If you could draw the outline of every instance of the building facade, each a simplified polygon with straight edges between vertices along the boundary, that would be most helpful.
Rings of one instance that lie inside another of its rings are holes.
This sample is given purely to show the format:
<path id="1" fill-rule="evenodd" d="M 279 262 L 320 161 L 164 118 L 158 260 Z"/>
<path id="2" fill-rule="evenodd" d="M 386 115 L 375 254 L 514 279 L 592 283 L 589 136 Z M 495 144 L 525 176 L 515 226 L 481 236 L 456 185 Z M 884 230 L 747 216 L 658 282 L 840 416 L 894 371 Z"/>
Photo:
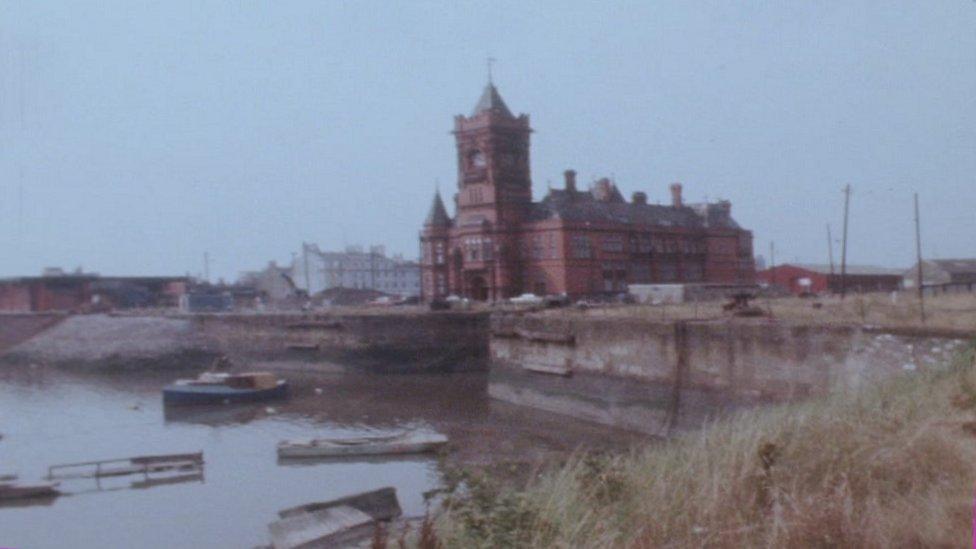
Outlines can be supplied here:
<path id="1" fill-rule="evenodd" d="M 361 246 L 350 246 L 341 252 L 322 251 L 315 244 L 304 244 L 304 249 L 293 263 L 291 277 L 297 286 L 313 295 L 332 288 L 367 289 L 403 297 L 420 296 L 420 265 L 415 261 L 406 260 L 400 255 L 387 256 L 383 246 L 371 246 L 367 252 Z"/>
<path id="2" fill-rule="evenodd" d="M 172 308 L 178 305 L 180 297 L 187 292 L 188 281 L 187 277 L 103 277 L 96 274 L 66 273 L 56 269 L 50 269 L 41 276 L 0 279 L 0 312 L 47 312 L 51 311 L 74 312 L 137 308 Z"/>
<path id="3" fill-rule="evenodd" d="M 685 204 L 680 183 L 671 184 L 671 205 L 648 204 L 646 193 L 636 192 L 628 202 L 610 179 L 600 179 L 585 189 L 578 188 L 575 171 L 566 170 L 564 189 L 552 190 L 539 202 L 533 202 L 530 168 L 530 124 L 528 115 L 513 116 L 492 83 L 488 84 L 470 117 L 455 116 L 454 133 L 457 148 L 458 188 L 454 198 L 455 216 L 449 216 L 440 194 L 436 193 L 420 235 L 423 298 L 428 301 L 453 295 L 479 300 L 498 300 L 523 294 L 566 294 L 572 297 L 625 292 L 628 284 L 665 282 L 751 284 L 755 278 L 751 233 L 741 228 L 731 217 L 731 202 Z"/>
<path id="4" fill-rule="evenodd" d="M 935 259 L 922 261 L 922 285 L 929 294 L 966 292 L 970 293 L 976 291 L 976 259 L 969 258 L 965 259 Z M 913 267 L 904 272 L 904 286 L 908 289 L 917 289 L 918 270 L 919 266 L 917 262 Z"/>
<path id="5" fill-rule="evenodd" d="M 838 267 L 814 264 L 782 264 L 757 272 L 757 280 L 762 283 L 783 288 L 795 295 L 816 295 L 828 293 L 839 293 L 843 290 L 850 293 L 889 292 L 901 289 L 903 279 L 901 270 L 874 266 L 848 265 L 843 280 Z"/>

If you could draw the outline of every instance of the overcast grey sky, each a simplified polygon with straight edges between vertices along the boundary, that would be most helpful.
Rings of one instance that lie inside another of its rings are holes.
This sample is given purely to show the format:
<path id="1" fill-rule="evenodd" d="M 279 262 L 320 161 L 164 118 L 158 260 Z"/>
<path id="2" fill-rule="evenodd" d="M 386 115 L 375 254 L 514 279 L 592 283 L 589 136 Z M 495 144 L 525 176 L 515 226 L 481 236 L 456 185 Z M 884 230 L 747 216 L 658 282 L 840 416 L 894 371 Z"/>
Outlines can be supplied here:
<path id="1" fill-rule="evenodd" d="M 417 234 L 437 180 L 449 194 L 456 186 L 451 117 L 471 110 L 485 83 L 485 57 L 496 57 L 495 80 L 511 110 L 530 114 L 533 126 L 532 165 L 535 196 L 544 194 L 548 181 L 560 186 L 562 170 L 575 167 L 583 179 L 612 174 L 625 194 L 645 189 L 653 200 L 667 201 L 667 184 L 682 181 L 689 200 L 729 198 L 738 222 L 755 232 L 757 254 L 776 241 L 778 260 L 826 261 L 826 223 L 840 235 L 844 183 L 853 185 L 849 262 L 904 266 L 913 260 L 912 192 L 921 193 L 924 253 L 933 257 L 976 256 L 976 4 L 973 0 L 789 2 L 442 2 L 385 2 L 0 1 L 0 276 L 35 274 L 44 266 L 78 267 L 109 274 L 201 273 L 203 252 L 210 251 L 212 274 L 232 278 L 271 259 L 286 262 L 304 239 L 328 248 L 350 243 L 384 243 L 389 250 L 416 256 Z"/>

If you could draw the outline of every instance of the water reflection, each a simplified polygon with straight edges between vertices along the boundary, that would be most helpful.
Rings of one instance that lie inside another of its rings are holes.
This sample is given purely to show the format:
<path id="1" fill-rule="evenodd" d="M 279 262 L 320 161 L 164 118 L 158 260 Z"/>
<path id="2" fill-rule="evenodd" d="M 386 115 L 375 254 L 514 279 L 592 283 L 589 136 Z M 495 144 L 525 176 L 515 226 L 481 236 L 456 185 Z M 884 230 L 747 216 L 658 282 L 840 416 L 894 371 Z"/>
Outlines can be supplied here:
<path id="1" fill-rule="evenodd" d="M 450 436 L 448 462 L 487 463 L 499 460 L 536 461 L 569 452 L 581 445 L 621 447 L 641 438 L 609 429 L 488 400 L 485 375 L 288 377 L 294 393 L 289 401 L 248 405 L 163 408 L 160 389 L 180 374 L 76 375 L 30 368 L 0 370 L 0 472 L 18 472 L 24 481 L 42 478 L 50 464 L 129 456 L 203 450 L 207 475 L 176 475 L 172 477 L 73 481 L 61 487 L 72 494 L 55 500 L 0 507 L 0 546 L 36 547 L 249 547 L 268 542 L 266 526 L 280 509 L 388 486 L 396 488 L 406 515 L 418 515 L 425 509 L 423 494 L 440 486 L 441 475 L 437 456 L 410 456 L 403 458 L 349 458 L 342 460 L 278 460 L 275 445 L 282 439 L 356 436 L 416 429 L 439 431 Z"/>

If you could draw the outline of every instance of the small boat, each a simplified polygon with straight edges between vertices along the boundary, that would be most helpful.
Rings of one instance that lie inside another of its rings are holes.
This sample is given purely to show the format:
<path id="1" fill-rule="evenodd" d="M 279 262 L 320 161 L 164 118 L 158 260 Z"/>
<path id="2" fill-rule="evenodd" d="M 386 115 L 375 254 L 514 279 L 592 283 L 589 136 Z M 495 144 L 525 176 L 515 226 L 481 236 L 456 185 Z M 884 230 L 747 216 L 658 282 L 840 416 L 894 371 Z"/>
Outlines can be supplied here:
<path id="1" fill-rule="evenodd" d="M 195 379 L 180 379 L 163 389 L 163 404 L 210 404 L 254 402 L 288 397 L 288 381 L 276 378 L 273 374 L 265 372 L 254 372 L 234 374 L 205 372 Z"/>
<path id="2" fill-rule="evenodd" d="M 402 512 L 394 488 L 389 487 L 328 501 L 309 503 L 278 512 L 280 519 L 268 524 L 274 549 L 297 549 L 313 547 L 362 547 L 374 533 L 377 522 L 389 522 L 401 516 Z"/>
<path id="3" fill-rule="evenodd" d="M 57 489 L 58 483 L 54 482 L 44 482 L 33 484 L 22 484 L 14 482 L 0 482 L 0 500 L 13 499 L 40 498 L 57 496 L 62 493 Z"/>
<path id="4" fill-rule="evenodd" d="M 410 454 L 434 452 L 448 443 L 447 436 L 436 433 L 406 432 L 398 434 L 382 436 L 340 438 L 324 438 L 304 440 L 283 441 L 278 444 L 277 449 L 279 458 L 311 458 L 334 457 L 370 456 L 397 454 Z"/>

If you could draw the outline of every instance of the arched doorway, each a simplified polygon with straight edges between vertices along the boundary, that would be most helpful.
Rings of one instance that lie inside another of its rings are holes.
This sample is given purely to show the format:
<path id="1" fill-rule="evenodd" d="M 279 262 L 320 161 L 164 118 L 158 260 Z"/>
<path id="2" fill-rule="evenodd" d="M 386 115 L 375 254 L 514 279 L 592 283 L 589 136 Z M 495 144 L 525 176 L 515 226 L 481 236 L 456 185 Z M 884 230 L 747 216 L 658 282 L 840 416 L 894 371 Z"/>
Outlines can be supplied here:
<path id="1" fill-rule="evenodd" d="M 471 278 L 469 287 L 470 289 L 470 297 L 475 300 L 480 301 L 487 301 L 489 292 L 487 282 L 483 276 L 478 275 Z"/>

